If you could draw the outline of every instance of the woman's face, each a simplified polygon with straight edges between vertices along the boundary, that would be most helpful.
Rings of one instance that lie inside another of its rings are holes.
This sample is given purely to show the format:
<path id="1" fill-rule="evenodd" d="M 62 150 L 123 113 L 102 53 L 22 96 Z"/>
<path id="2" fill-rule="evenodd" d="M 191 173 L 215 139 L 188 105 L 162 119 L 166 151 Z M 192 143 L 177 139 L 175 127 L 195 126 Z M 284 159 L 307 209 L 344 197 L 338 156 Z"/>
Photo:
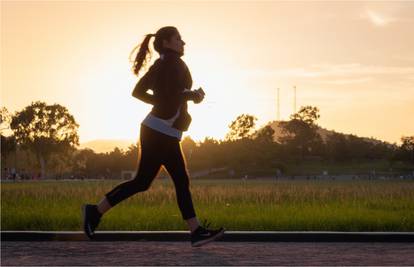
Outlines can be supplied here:
<path id="1" fill-rule="evenodd" d="M 165 40 L 163 40 L 164 49 L 165 48 L 169 48 L 181 54 L 182 56 L 184 53 L 184 47 L 185 43 L 181 38 L 180 34 L 178 32 L 171 37 L 169 41 Z"/>

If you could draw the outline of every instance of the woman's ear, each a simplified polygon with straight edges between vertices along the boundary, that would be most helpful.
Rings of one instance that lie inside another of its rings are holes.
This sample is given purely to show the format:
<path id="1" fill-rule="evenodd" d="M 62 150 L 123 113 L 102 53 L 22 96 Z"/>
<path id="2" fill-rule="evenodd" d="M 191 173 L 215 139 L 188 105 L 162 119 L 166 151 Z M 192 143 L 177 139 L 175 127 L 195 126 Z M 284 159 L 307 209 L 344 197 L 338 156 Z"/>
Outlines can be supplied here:
<path id="1" fill-rule="evenodd" d="M 169 44 L 167 40 L 163 39 L 165 40 L 162 40 L 163 48 L 167 48 Z"/>

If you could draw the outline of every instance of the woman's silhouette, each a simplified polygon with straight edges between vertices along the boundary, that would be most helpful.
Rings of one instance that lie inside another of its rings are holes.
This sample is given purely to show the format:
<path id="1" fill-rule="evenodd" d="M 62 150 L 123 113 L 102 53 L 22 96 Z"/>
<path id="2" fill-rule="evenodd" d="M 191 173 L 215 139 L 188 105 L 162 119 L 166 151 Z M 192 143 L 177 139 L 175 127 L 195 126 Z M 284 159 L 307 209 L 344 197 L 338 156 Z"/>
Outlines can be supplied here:
<path id="1" fill-rule="evenodd" d="M 181 57 L 184 53 L 184 47 L 185 43 L 181 38 L 180 34 L 175 27 L 169 26 L 160 29 L 154 34 L 148 34 L 140 46 L 134 62 L 133 69 L 134 74 L 138 76 L 140 70 L 147 60 L 149 49 L 148 45 L 151 38 L 155 36 L 154 49 L 161 55 L 138 82 L 133 91 L 132 95 L 144 102 L 153 105 L 152 110 L 141 123 L 140 136 L 141 157 L 136 175 L 133 179 L 118 185 L 105 195 L 98 205 L 87 204 L 82 206 L 84 230 L 88 238 L 93 238 L 94 232 L 100 221 L 102 215 L 111 208 L 123 200 L 137 193 L 147 190 L 163 165 L 170 175 L 175 186 L 177 201 L 183 218 L 187 223 L 191 233 L 191 240 L 192 246 L 200 246 L 221 237 L 224 233 L 224 228 L 212 230 L 200 225 L 195 213 L 189 188 L 189 179 L 185 161 L 181 148 L 180 142 L 183 131 L 187 131 L 191 121 L 191 117 L 187 111 L 187 101 L 192 101 L 199 104 L 204 98 L 203 89 L 191 90 L 192 80 L 190 72 Z M 153 94 L 146 93 L 151 89 Z"/>

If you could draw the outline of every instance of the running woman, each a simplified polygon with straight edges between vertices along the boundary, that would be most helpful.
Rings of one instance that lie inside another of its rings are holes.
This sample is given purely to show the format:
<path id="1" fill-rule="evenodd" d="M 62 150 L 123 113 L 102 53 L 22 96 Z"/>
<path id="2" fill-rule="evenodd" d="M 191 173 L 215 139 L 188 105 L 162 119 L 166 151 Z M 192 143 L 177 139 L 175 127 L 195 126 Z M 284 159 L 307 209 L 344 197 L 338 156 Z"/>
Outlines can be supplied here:
<path id="1" fill-rule="evenodd" d="M 192 78 L 188 67 L 181 58 L 184 54 L 184 43 L 179 32 L 175 27 L 168 26 L 160 29 L 154 34 L 147 34 L 142 43 L 133 49 L 132 53 L 139 47 L 133 66 L 133 71 L 136 76 L 148 60 L 150 38 L 155 37 L 153 46 L 159 57 L 138 82 L 133 90 L 132 95 L 140 100 L 153 106 L 150 112 L 141 123 L 140 134 L 140 144 L 141 154 L 138 169 L 134 178 L 118 185 L 106 194 L 97 205 L 88 204 L 82 205 L 83 225 L 85 233 L 91 240 L 103 214 L 120 202 L 137 193 L 148 190 L 152 182 L 163 165 L 170 175 L 175 185 L 177 202 L 183 218 L 186 222 L 191 233 L 191 246 L 202 246 L 223 236 L 225 229 L 208 229 L 208 225 L 200 225 L 196 216 L 189 187 L 189 177 L 186 167 L 186 162 L 182 152 L 180 143 L 183 132 L 187 131 L 192 119 L 187 110 L 187 101 L 192 101 L 197 104 L 202 102 L 205 94 L 202 88 L 191 90 L 192 84 Z M 152 90 L 153 94 L 149 94 L 147 90 Z"/>

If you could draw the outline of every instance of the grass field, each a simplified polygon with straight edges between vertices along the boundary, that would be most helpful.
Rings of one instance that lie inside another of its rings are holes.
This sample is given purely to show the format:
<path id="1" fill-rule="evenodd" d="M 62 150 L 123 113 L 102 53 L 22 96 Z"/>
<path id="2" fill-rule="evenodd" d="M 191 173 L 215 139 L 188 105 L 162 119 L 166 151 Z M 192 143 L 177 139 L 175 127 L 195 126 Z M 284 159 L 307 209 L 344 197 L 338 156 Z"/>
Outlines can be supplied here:
<path id="1" fill-rule="evenodd" d="M 294 181 L 260 180 L 191 180 L 191 188 L 195 208 L 199 218 L 212 221 L 212 226 L 223 226 L 230 230 L 319 231 L 414 231 L 414 181 Z M 105 193 L 122 181 L 62 181 L 1 183 L 1 230 L 81 230 L 81 205 L 86 202 L 96 204 Z M 186 230 L 186 224 L 182 219 L 176 202 L 175 191 L 171 180 L 156 179 L 149 191 L 138 194 L 122 202 L 105 214 L 98 230 Z"/>

